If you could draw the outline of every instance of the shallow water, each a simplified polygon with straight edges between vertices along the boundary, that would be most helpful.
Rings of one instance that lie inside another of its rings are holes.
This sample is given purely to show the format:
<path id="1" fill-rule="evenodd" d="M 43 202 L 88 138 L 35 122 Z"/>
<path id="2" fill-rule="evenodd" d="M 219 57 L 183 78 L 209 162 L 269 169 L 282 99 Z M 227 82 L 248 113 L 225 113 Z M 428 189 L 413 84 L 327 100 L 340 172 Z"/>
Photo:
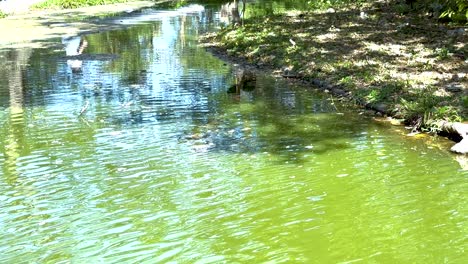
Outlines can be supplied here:
<path id="1" fill-rule="evenodd" d="M 466 260 L 467 206 L 465 195 L 467 174 L 449 153 L 436 147 L 443 139 L 426 140 L 403 137 L 400 131 L 361 115 L 350 106 L 341 104 L 325 95 L 266 76 L 258 76 L 256 90 L 234 94 L 225 93 L 234 80 L 231 66 L 215 58 L 198 45 L 197 36 L 218 20 L 217 12 L 194 11 L 155 13 L 147 12 L 153 22 L 135 25 L 126 29 L 85 36 L 87 46 L 79 57 L 67 58 L 64 46 L 71 40 L 58 40 L 55 49 L 15 50 L 1 52 L 0 83 L 0 167 L 0 263 L 264 263 L 352 263 L 462 263 Z M 126 23 L 133 19 L 139 23 L 148 19 L 131 18 L 121 20 Z"/>

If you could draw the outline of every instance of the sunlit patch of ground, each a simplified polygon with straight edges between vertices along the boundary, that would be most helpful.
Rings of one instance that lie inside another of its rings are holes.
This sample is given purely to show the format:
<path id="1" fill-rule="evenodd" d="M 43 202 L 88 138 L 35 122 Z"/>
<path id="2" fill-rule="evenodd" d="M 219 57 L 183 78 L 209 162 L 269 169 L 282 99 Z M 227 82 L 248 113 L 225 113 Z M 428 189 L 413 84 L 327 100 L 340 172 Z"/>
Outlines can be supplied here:
<path id="1" fill-rule="evenodd" d="M 95 32 L 114 29 L 123 26 L 110 22 L 104 18 L 107 15 L 116 14 L 153 6 L 157 3 L 162 1 L 133 1 L 131 2 L 100 6 L 89 7 L 66 10 L 48 10 L 32 11 L 15 15 L 10 15 L 0 20 L 0 31 L 3 35 L 0 39 L 0 48 L 35 47 L 42 47 L 48 44 L 46 41 L 50 39 L 77 35 L 90 32 Z"/>

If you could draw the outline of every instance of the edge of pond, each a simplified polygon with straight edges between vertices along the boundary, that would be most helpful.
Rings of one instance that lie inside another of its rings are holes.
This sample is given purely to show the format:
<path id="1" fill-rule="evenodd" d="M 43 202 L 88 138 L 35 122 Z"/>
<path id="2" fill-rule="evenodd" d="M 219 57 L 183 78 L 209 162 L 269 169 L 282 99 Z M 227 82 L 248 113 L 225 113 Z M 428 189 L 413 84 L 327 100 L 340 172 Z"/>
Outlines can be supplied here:
<path id="1" fill-rule="evenodd" d="M 276 69 L 267 65 L 255 65 L 248 62 L 245 58 L 233 56 L 228 54 L 227 50 L 217 45 L 212 40 L 208 35 L 200 37 L 200 43 L 204 48 L 215 56 L 225 61 L 232 63 L 237 68 L 242 68 L 257 72 L 266 72 L 272 75 L 281 76 L 281 77 L 290 81 L 298 82 L 304 86 L 313 87 L 322 92 L 328 93 L 338 98 L 338 99 L 350 101 L 363 108 L 373 111 L 376 116 L 387 116 L 393 119 L 394 117 L 392 113 L 384 103 L 374 104 L 368 103 L 365 99 L 355 96 L 350 92 L 340 87 L 319 79 L 306 79 L 300 76 L 294 75 L 287 75 L 282 73 L 278 73 Z M 438 135 L 445 137 L 456 143 L 449 149 L 454 153 L 462 155 L 468 155 L 468 124 L 457 122 L 450 122 L 442 120 L 437 120 L 433 123 L 438 125 L 441 129 Z M 421 131 L 416 131 L 419 133 L 424 133 Z"/>

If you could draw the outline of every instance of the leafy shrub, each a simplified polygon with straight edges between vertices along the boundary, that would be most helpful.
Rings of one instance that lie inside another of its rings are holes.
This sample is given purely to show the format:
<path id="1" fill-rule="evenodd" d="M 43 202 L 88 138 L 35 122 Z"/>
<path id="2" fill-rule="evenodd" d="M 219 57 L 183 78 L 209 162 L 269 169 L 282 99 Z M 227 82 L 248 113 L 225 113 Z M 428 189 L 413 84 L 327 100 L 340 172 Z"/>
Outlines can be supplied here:
<path id="1" fill-rule="evenodd" d="M 456 21 L 463 21 L 468 22 L 468 1 L 464 0 L 448 0 L 444 10 L 440 17 L 442 18 L 444 17 L 448 17 Z"/>
<path id="2" fill-rule="evenodd" d="M 425 113 L 430 112 L 443 100 L 439 97 L 434 95 L 434 88 L 431 87 L 421 90 L 414 94 L 405 98 L 400 98 L 400 104 L 401 102 L 403 116 L 404 116 L 409 120 L 414 120 L 423 117 Z"/>
<path id="3" fill-rule="evenodd" d="M 416 0 L 410 1 L 406 0 L 405 2 L 407 3 L 411 2 L 411 6 L 415 9 L 427 11 L 431 13 L 435 16 L 444 19 L 448 19 L 455 22 L 468 22 L 468 0 Z"/>
<path id="4" fill-rule="evenodd" d="M 435 88 L 430 87 L 420 91 L 409 98 L 401 98 L 400 102 L 402 107 L 401 111 L 408 123 L 419 129 L 420 128 L 425 131 L 436 133 L 440 131 L 440 129 L 435 121 L 439 120 L 443 120 L 451 122 L 459 122 L 463 121 L 462 114 L 459 109 L 453 106 L 444 105 L 444 101 L 448 98 L 444 98 L 434 95 Z"/>

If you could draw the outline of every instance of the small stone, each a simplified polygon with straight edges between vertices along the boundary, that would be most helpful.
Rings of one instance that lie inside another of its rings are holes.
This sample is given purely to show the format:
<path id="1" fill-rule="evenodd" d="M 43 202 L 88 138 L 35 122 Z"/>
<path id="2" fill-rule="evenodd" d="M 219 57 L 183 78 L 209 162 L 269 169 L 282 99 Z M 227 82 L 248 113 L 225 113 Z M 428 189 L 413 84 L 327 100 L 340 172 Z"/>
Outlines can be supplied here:
<path id="1" fill-rule="evenodd" d="M 460 83 L 452 83 L 448 84 L 445 88 L 446 91 L 454 93 L 459 92 L 461 92 L 464 88 L 464 86 Z"/>
<path id="2" fill-rule="evenodd" d="M 447 32 L 449 36 L 462 36 L 467 33 L 466 32 L 465 29 L 461 28 L 457 28 L 459 29 L 449 30 Z"/>
<path id="3" fill-rule="evenodd" d="M 367 19 L 368 18 L 368 14 L 362 11 L 360 13 L 360 18 L 363 19 Z"/>
<path id="4" fill-rule="evenodd" d="M 404 121 L 404 119 L 392 119 L 394 118 L 390 119 L 390 123 L 395 126 L 402 126 Z"/>
<path id="5" fill-rule="evenodd" d="M 387 107 L 386 105 L 382 103 L 379 103 L 375 105 L 374 104 L 373 109 L 374 109 L 381 113 L 383 113 L 387 112 Z"/>

